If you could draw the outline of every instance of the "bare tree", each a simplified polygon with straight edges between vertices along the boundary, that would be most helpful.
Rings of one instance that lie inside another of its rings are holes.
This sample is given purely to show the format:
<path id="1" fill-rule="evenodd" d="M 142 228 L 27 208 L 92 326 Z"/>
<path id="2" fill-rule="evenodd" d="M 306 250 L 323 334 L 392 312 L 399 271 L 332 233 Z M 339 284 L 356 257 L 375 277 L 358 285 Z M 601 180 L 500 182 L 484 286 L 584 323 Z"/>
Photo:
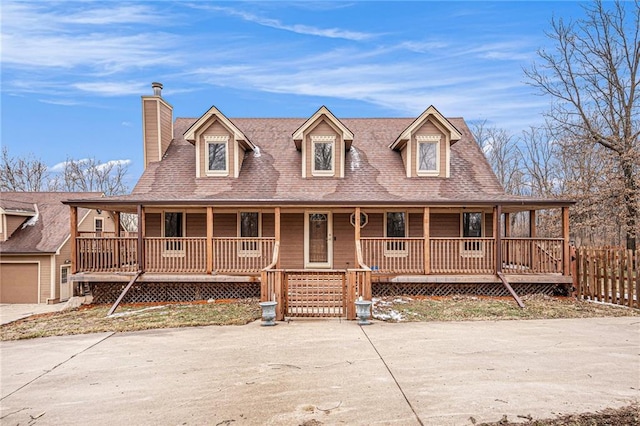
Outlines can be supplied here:
<path id="1" fill-rule="evenodd" d="M 484 153 L 498 179 L 507 193 L 517 195 L 522 193 L 524 176 L 522 172 L 521 156 L 519 154 L 517 146 L 517 142 L 506 130 L 495 127 L 488 127 L 485 121 L 472 124 L 472 132 Z"/>
<path id="2" fill-rule="evenodd" d="M 527 176 L 527 185 L 529 189 L 529 193 L 534 196 L 547 197 L 556 197 L 560 195 L 564 192 L 564 180 L 562 174 L 562 170 L 559 166 L 558 157 L 558 144 L 553 135 L 552 130 L 548 127 L 531 127 L 530 129 L 522 132 L 521 140 L 518 149 L 522 159 L 521 163 Z"/>
<path id="3" fill-rule="evenodd" d="M 128 192 L 128 187 L 125 180 L 128 170 L 128 160 L 117 160 L 103 163 L 95 159 L 67 160 L 61 172 L 55 172 L 48 168 L 46 164 L 31 154 L 24 158 L 10 156 L 7 148 L 3 147 L 0 162 L 0 190 L 7 191 L 22 191 L 26 192 L 39 191 L 99 192 L 103 192 L 107 195 L 116 195 Z"/>
<path id="4" fill-rule="evenodd" d="M 3 147 L 0 162 L 0 190 L 5 191 L 23 191 L 27 192 L 44 190 L 47 186 L 48 182 L 48 173 L 46 164 L 36 158 L 31 154 L 24 158 L 11 157 L 6 146 Z"/>
<path id="5" fill-rule="evenodd" d="M 102 163 L 93 158 L 80 160 L 68 159 L 65 163 L 63 171 L 52 179 L 49 187 L 72 192 L 88 192 L 97 191 L 105 193 L 107 195 L 114 195 L 126 193 L 128 189 L 125 181 L 125 177 L 128 170 L 128 162 L 124 161 L 111 161 L 106 163 Z"/>
<path id="6" fill-rule="evenodd" d="M 611 155 L 613 169 L 622 185 L 622 197 L 625 235 L 627 248 L 635 249 L 638 230 L 639 197 L 638 193 L 640 160 L 639 148 L 640 126 L 640 5 L 638 1 L 607 3 L 599 0 L 585 7 L 586 17 L 575 22 L 566 23 L 562 20 L 552 20 L 552 29 L 546 35 L 556 43 L 552 52 L 542 49 L 537 52 L 541 62 L 524 71 L 531 84 L 544 94 L 552 96 L 553 102 L 547 117 L 576 143 L 598 145 Z"/>

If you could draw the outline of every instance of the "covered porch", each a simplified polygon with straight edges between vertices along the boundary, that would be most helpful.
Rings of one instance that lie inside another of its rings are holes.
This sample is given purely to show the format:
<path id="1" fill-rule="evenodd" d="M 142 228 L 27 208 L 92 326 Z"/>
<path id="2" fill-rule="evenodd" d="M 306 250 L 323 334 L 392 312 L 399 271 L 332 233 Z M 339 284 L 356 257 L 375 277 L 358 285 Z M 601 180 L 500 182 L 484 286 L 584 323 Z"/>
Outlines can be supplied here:
<path id="1" fill-rule="evenodd" d="M 282 297 L 291 295 L 289 283 L 306 281 L 306 295 L 335 292 L 343 307 L 331 312 L 349 316 L 349 301 L 361 296 L 368 297 L 395 289 L 441 286 L 451 288 L 466 285 L 501 284 L 500 274 L 509 282 L 534 284 L 570 284 L 569 207 L 568 203 L 524 206 L 512 203 L 467 205 L 402 206 L 393 208 L 369 205 L 350 207 L 339 205 L 306 206 L 155 205 L 98 205 L 94 207 L 111 211 L 119 231 L 120 212 L 135 212 L 138 220 L 138 233 L 71 233 L 73 280 L 81 282 L 125 281 L 127 277 L 141 271 L 140 282 L 171 281 L 188 286 L 196 282 L 257 283 L 261 300 L 279 300 L 283 309 L 289 309 Z M 537 237 L 536 210 L 557 209 L 561 232 L 556 238 Z M 518 212 L 529 212 L 528 236 L 511 237 L 509 216 Z M 166 213 L 178 211 L 184 212 L 181 236 L 167 236 Z M 243 235 L 242 212 L 255 212 L 259 231 L 250 237 Z M 467 220 L 469 210 L 480 223 L 476 236 L 469 236 Z M 77 229 L 77 206 L 71 205 L 71 229 Z M 402 223 L 396 230 L 394 220 Z"/>

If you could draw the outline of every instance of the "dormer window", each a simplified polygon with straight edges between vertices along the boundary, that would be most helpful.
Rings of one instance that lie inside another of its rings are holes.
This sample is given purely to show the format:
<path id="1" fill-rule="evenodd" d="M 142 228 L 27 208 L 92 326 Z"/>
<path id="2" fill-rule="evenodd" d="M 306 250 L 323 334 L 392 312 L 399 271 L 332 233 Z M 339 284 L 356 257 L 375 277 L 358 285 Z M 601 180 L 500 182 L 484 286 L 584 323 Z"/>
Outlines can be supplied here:
<path id="1" fill-rule="evenodd" d="M 417 135 L 417 154 L 416 158 L 417 162 L 417 172 L 418 176 L 437 176 L 440 172 L 440 145 L 441 135 Z"/>
<path id="2" fill-rule="evenodd" d="M 312 167 L 312 176 L 334 176 L 334 168 L 335 136 L 329 136 L 311 135 L 313 157 Z"/>
<path id="3" fill-rule="evenodd" d="M 206 147 L 207 159 L 206 163 L 207 165 L 207 169 L 206 174 L 212 176 L 228 176 L 228 136 L 218 136 L 206 135 L 204 138 Z"/>

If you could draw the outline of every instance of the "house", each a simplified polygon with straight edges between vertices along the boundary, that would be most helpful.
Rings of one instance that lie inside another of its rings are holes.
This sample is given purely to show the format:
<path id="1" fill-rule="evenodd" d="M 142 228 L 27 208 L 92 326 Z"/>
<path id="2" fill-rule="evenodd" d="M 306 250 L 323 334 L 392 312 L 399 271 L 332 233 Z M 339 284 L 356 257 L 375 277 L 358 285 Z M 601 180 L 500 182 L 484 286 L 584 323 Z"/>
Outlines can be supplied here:
<path id="1" fill-rule="evenodd" d="M 0 303 L 54 303 L 68 299 L 72 294 L 70 277 L 71 273 L 71 246 L 69 226 L 70 221 L 69 210 L 61 201 L 75 197 L 100 197 L 101 193 L 96 192 L 80 193 L 56 192 L 0 192 Z M 107 211 L 80 209 L 78 213 L 77 230 L 83 235 L 99 236 L 108 233 L 114 234 L 114 221 Z"/>
<path id="2" fill-rule="evenodd" d="M 139 230 L 137 237 L 86 237 L 71 234 L 75 242 L 73 279 L 89 283 L 97 301 L 112 301 L 120 295 L 132 301 L 200 299 L 254 296 L 279 301 L 278 317 L 298 315 L 352 315 L 354 297 L 400 293 L 419 294 L 446 294 L 460 292 L 499 294 L 510 292 L 548 291 L 570 283 L 568 201 L 519 197 L 506 194 L 462 118 L 446 118 L 432 105 L 416 118 L 341 118 L 323 106 L 304 118 L 228 118 L 215 105 L 198 118 L 173 118 L 173 108 L 161 95 L 162 84 L 153 83 L 154 95 L 142 97 L 144 172 L 130 195 L 67 201 L 73 212 L 80 207 L 138 214 Z M 536 236 L 535 213 L 544 209 L 557 211 L 563 234 L 544 239 Z M 529 211 L 530 235 L 526 238 L 511 238 L 509 214 Z M 89 248 L 101 243 L 106 252 L 102 263 L 87 263 Z"/>

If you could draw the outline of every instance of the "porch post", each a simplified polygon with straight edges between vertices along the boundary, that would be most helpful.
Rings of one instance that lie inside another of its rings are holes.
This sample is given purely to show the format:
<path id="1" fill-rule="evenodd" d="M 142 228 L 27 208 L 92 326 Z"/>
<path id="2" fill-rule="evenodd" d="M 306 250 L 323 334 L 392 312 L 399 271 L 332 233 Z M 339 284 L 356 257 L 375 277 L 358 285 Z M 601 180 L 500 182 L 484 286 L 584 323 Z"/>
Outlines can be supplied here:
<path id="1" fill-rule="evenodd" d="M 78 272 L 77 259 L 77 247 L 78 225 L 77 206 L 70 206 L 70 233 L 71 255 L 71 273 L 74 274 Z"/>
<path id="2" fill-rule="evenodd" d="M 275 244 L 279 244 L 277 245 L 280 246 L 281 234 L 281 211 L 280 207 L 275 207 L 274 214 L 275 219 L 274 220 L 274 225 L 275 229 L 274 230 Z M 276 264 L 276 269 L 280 269 L 280 255 L 278 251 L 278 256 Z"/>
<path id="3" fill-rule="evenodd" d="M 122 264 L 120 257 L 120 250 L 119 237 L 121 236 L 120 227 L 120 213 L 115 211 L 109 213 L 114 223 L 114 233 L 116 240 L 114 243 L 114 257 L 113 261 L 116 262 L 117 267 L 120 268 Z"/>
<path id="4" fill-rule="evenodd" d="M 510 236 L 511 231 L 510 220 L 510 213 L 504 213 L 504 234 L 505 238 L 509 238 Z"/>
<path id="5" fill-rule="evenodd" d="M 533 239 L 537 237 L 536 214 L 536 210 L 529 210 L 529 238 L 530 236 L 529 245 L 529 264 L 531 269 L 533 269 L 537 263 L 537 257 L 535 251 L 535 245 Z"/>
<path id="6" fill-rule="evenodd" d="M 562 207 L 562 218 L 563 240 L 563 275 L 568 276 L 570 275 L 570 268 L 571 262 L 570 255 L 570 242 L 569 219 L 569 207 Z"/>
<path id="7" fill-rule="evenodd" d="M 504 213 L 504 238 L 510 238 L 511 234 L 510 213 Z M 510 257 L 511 259 L 510 250 L 510 245 L 508 241 L 504 246 L 504 250 L 502 254 L 503 259 L 508 265 L 510 262 Z"/>
<path id="8" fill-rule="evenodd" d="M 423 236 L 424 240 L 423 242 L 424 246 L 423 250 L 424 254 L 424 274 L 428 276 L 431 272 L 430 267 L 431 262 L 430 255 L 430 207 L 424 207 L 423 214 Z"/>
<path id="9" fill-rule="evenodd" d="M 501 234 L 500 230 L 501 224 L 501 205 L 494 206 L 493 216 L 494 214 L 494 226 L 493 230 L 495 245 L 495 269 L 496 273 L 502 273 L 502 255 Z"/>
<path id="10" fill-rule="evenodd" d="M 206 210 L 207 214 L 206 231 L 206 274 L 212 274 L 213 270 L 213 207 L 207 206 Z"/>
<path id="11" fill-rule="evenodd" d="M 530 210 L 529 213 L 529 234 L 530 238 L 536 238 L 537 234 L 536 219 L 536 211 L 534 210 Z"/>
<path id="12" fill-rule="evenodd" d="M 145 227 L 146 229 L 145 220 L 145 216 L 144 209 L 142 205 L 137 205 L 138 225 L 138 266 L 140 271 L 144 272 L 145 268 L 145 252 L 144 247 Z"/>
<path id="13" fill-rule="evenodd" d="M 356 268 L 360 268 L 358 256 L 358 250 L 357 248 L 360 243 L 361 234 L 360 221 L 361 210 L 360 207 L 356 207 L 355 210 L 354 226 L 355 232 L 355 247 L 356 247 L 354 255 L 355 255 L 355 260 L 354 265 L 356 265 Z"/>

